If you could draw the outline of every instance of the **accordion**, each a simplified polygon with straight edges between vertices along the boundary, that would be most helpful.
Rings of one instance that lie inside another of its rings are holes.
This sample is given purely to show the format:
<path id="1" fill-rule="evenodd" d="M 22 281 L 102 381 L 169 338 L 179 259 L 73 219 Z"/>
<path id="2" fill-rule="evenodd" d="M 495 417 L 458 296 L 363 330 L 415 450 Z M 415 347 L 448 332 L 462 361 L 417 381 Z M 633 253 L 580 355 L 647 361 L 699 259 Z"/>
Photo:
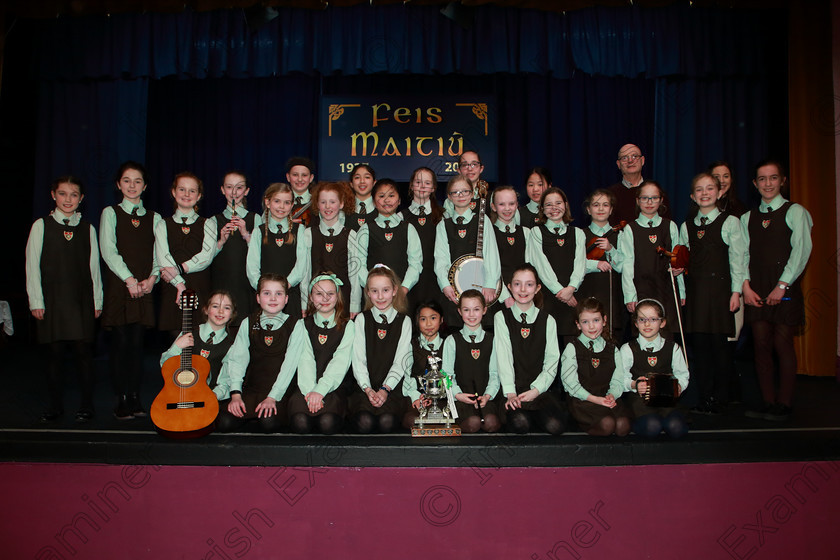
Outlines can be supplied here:
<path id="1" fill-rule="evenodd" d="M 653 373 L 646 376 L 647 383 L 647 387 L 645 392 L 642 396 L 647 406 L 656 407 L 674 407 L 679 396 L 679 385 L 677 379 L 670 373 Z"/>

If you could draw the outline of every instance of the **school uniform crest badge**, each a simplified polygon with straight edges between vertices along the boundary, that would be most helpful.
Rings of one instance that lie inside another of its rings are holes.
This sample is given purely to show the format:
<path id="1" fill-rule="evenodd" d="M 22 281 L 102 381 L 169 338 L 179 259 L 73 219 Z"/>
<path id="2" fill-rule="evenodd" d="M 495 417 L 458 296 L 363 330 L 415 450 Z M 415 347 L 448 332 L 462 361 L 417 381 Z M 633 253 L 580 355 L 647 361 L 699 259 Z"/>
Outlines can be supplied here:
<path id="1" fill-rule="evenodd" d="M 513 237 L 507 237 L 507 241 L 512 247 L 515 243 L 515 238 Z"/>
<path id="2" fill-rule="evenodd" d="M 649 356 L 647 359 L 648 362 L 651 367 L 655 367 L 657 363 L 657 357 L 655 356 Z"/>
<path id="3" fill-rule="evenodd" d="M 762 227 L 766 229 L 767 228 L 768 228 L 771 222 L 770 218 L 766 220 L 763 220 L 761 223 Z"/>
<path id="4" fill-rule="evenodd" d="M 419 217 L 417 221 L 420 226 L 424 226 L 426 222 L 426 218 L 424 217 Z"/>
<path id="5" fill-rule="evenodd" d="M 188 226 L 183 226 L 182 225 L 181 230 L 184 235 L 188 235 L 190 232 L 190 227 Z"/>
<path id="6" fill-rule="evenodd" d="M 480 349 L 472 349 L 471 352 L 472 357 L 476 360 L 478 360 L 480 356 Z"/>
<path id="7" fill-rule="evenodd" d="M 365 224 L 366 220 L 366 218 L 359 218 L 358 217 L 357 222 L 359 226 L 360 227 Z"/>
<path id="8" fill-rule="evenodd" d="M 74 233 L 71 231 L 64 231 L 63 234 L 65 238 L 67 241 L 71 241 L 73 237 Z"/>
<path id="9" fill-rule="evenodd" d="M 558 238 L 557 240 L 557 244 L 562 247 L 563 245 L 564 247 L 565 239 L 563 238 Z"/>
<path id="10" fill-rule="evenodd" d="M 705 234 L 705 230 L 698 230 L 697 233 L 697 237 L 698 239 L 702 239 Z"/>
<path id="11" fill-rule="evenodd" d="M 211 351 L 207 350 L 202 349 L 201 351 L 200 349 L 200 355 L 205 358 L 209 358 L 210 352 Z"/>
<path id="12" fill-rule="evenodd" d="M 461 229 L 463 230 L 458 230 L 457 232 L 460 238 L 465 238 L 467 231 L 466 229 Z"/>
<path id="13" fill-rule="evenodd" d="M 393 237 L 393 232 L 389 232 L 384 234 L 386 241 L 391 241 Z"/>
<path id="14" fill-rule="evenodd" d="M 531 328 L 521 328 L 520 331 L 521 337 L 524 339 L 529 337 Z"/>
<path id="15" fill-rule="evenodd" d="M 133 227 L 138 228 L 140 225 L 140 220 L 138 219 L 131 219 L 131 225 L 132 223 Z"/>
<path id="16" fill-rule="evenodd" d="M 328 252 L 332 252 L 334 245 L 333 243 L 326 243 L 325 246 L 326 251 Z"/>
<path id="17" fill-rule="evenodd" d="M 474 210 L 476 206 L 476 202 L 474 201 L 472 201 L 469 206 L 471 210 Z"/>
<path id="18" fill-rule="evenodd" d="M 282 237 L 280 237 L 275 239 L 275 242 L 278 247 L 282 247 L 284 244 L 284 238 Z"/>
<path id="19" fill-rule="evenodd" d="M 591 358 L 591 363 L 593 368 L 597 368 L 598 367 L 600 363 L 600 359 L 596 358 Z"/>
<path id="20" fill-rule="evenodd" d="M 384 339 L 385 338 L 387 334 L 387 330 L 385 329 L 378 329 L 377 332 L 377 334 L 380 339 Z"/>
<path id="21" fill-rule="evenodd" d="M 264 339 L 264 341 L 267 346 L 271 346 L 273 342 L 273 336 L 265 336 Z"/>
<path id="22" fill-rule="evenodd" d="M 328 338 L 328 335 L 320 334 L 318 336 L 318 341 L 321 345 L 325 344 Z"/>
<path id="23" fill-rule="evenodd" d="M 657 235 L 649 235 L 648 237 L 649 241 L 653 244 L 655 244 L 657 240 Z"/>

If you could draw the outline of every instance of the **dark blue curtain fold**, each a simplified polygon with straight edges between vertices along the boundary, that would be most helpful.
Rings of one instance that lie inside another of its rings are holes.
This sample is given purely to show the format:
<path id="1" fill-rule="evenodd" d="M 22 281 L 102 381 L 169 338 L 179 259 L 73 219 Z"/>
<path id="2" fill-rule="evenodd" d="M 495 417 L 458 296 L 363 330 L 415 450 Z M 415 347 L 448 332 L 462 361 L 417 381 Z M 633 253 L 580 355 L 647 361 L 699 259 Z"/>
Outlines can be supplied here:
<path id="1" fill-rule="evenodd" d="M 596 7 L 569 12 L 565 14 L 489 6 L 474 10 L 473 25 L 468 30 L 442 15 L 436 6 L 391 5 L 374 7 L 363 5 L 321 10 L 279 9 L 279 17 L 257 29 L 250 28 L 241 10 L 172 14 L 125 14 L 108 17 L 65 18 L 38 23 L 34 70 L 40 79 L 206 78 L 211 77 L 245 78 L 279 76 L 297 72 L 325 76 L 381 73 L 452 74 L 533 73 L 567 79 L 577 72 L 610 77 L 706 76 L 711 74 L 752 76 L 764 73 L 768 38 L 785 28 L 774 11 L 743 11 L 677 6 L 653 9 Z"/>
<path id="2" fill-rule="evenodd" d="M 48 186 L 58 175 L 75 174 L 84 181 L 87 190 L 81 207 L 85 217 L 97 225 L 101 208 L 114 202 L 116 193 L 114 175 L 120 162 L 130 159 L 145 161 L 148 89 L 148 80 L 124 80 L 120 81 L 65 83 L 48 81 L 41 83 L 37 121 L 38 132 L 37 136 L 34 202 L 33 212 L 37 216 L 43 215 L 55 207 L 48 193 Z"/>

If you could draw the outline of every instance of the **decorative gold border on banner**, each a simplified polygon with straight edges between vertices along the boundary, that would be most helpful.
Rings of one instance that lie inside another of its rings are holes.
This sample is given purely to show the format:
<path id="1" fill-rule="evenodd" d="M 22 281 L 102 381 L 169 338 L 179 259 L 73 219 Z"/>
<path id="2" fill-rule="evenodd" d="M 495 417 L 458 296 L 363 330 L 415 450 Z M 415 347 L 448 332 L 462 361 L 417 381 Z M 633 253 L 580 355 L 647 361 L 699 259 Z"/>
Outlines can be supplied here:
<path id="1" fill-rule="evenodd" d="M 331 104 L 328 109 L 329 113 L 328 130 L 328 136 L 332 137 L 331 136 L 331 126 L 333 121 L 338 120 L 342 116 L 344 112 L 344 108 L 349 107 L 361 107 L 361 104 Z"/>
<path id="2" fill-rule="evenodd" d="M 486 103 L 456 103 L 456 106 L 472 107 L 472 112 L 476 117 L 484 122 L 484 132 L 485 136 L 488 136 L 488 107 Z"/>

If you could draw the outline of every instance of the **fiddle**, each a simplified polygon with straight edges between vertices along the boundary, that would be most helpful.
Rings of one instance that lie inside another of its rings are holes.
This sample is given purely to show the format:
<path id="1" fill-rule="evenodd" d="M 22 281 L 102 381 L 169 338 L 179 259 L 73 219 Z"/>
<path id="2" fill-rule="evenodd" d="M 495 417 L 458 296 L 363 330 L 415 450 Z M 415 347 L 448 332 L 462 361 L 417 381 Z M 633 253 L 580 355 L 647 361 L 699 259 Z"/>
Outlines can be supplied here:
<path id="1" fill-rule="evenodd" d="M 670 263 L 672 268 L 689 270 L 689 254 L 690 252 L 688 247 L 684 245 L 675 245 L 671 251 L 669 251 L 660 246 L 656 250 L 659 255 L 670 258 Z"/>
<path id="2" fill-rule="evenodd" d="M 312 202 L 311 200 L 296 210 L 291 217 L 292 222 L 301 223 L 308 228 L 311 221 L 311 217 L 310 212 Z"/>
<path id="3" fill-rule="evenodd" d="M 606 251 L 597 245 L 597 240 L 603 238 L 604 236 L 601 237 L 593 238 L 590 244 L 586 248 L 586 258 L 589 260 L 600 260 L 605 255 Z M 627 221 L 620 221 L 619 224 L 611 228 L 610 232 L 616 232 L 621 230 L 627 225 Z"/>

